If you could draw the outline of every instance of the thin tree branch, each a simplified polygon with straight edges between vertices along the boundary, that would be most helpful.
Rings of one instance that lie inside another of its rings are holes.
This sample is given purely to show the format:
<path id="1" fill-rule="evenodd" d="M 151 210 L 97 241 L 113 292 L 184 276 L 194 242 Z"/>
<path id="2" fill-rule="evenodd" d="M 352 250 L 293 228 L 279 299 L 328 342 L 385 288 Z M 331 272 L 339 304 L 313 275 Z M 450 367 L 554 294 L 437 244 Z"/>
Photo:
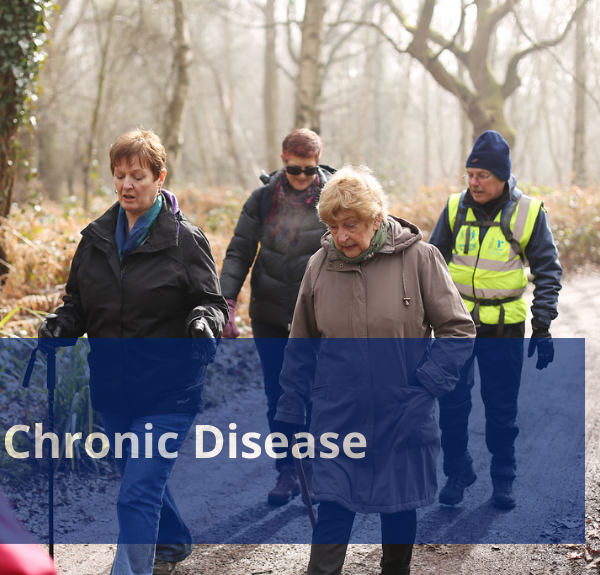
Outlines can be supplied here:
<path id="1" fill-rule="evenodd" d="M 463 32 L 466 15 L 466 9 L 474 4 L 472 2 L 468 4 L 464 4 L 461 8 L 461 18 L 457 29 L 451 40 L 444 44 L 441 44 L 441 49 L 434 55 L 433 59 L 437 59 L 444 51 L 449 50 L 461 61 L 466 64 L 466 53 L 464 49 L 457 46 L 456 42 L 461 33 Z M 439 44 L 441 43 L 433 39 L 432 31 L 430 31 L 430 38 L 435 41 Z"/>
<path id="2" fill-rule="evenodd" d="M 492 11 L 489 17 L 489 21 L 492 28 L 496 26 L 499 21 L 512 11 L 514 11 L 514 7 L 520 0 L 507 0 Z"/>
<path id="3" fill-rule="evenodd" d="M 385 30 L 378 24 L 372 22 L 357 20 L 345 20 L 343 21 L 338 21 L 330 24 L 329 26 L 333 28 L 339 26 L 349 24 L 360 26 L 364 26 L 373 28 L 379 32 L 392 46 L 396 52 L 403 54 L 409 51 L 400 47 L 391 36 L 389 36 Z"/>
<path id="4" fill-rule="evenodd" d="M 429 35 L 433 13 L 435 8 L 436 0 L 424 0 L 423 5 L 418 20 L 417 26 L 412 43 L 419 49 L 425 48 Z"/>
<path id="5" fill-rule="evenodd" d="M 429 30 L 429 34 L 428 37 L 442 48 L 440 53 L 444 50 L 448 50 L 459 60 L 466 64 L 467 58 L 467 53 L 465 49 L 456 44 L 456 36 L 451 40 L 449 40 L 440 33 L 434 30 Z M 416 33 L 417 27 L 411 24 L 405 14 L 398 8 L 393 0 L 388 0 L 387 3 L 391 10 L 405 30 L 414 36 Z M 461 17 L 461 21 L 464 19 L 464 13 Z"/>
<path id="6" fill-rule="evenodd" d="M 525 29 L 518 15 L 514 9 L 512 10 L 518 27 L 527 40 L 532 44 L 528 47 L 514 54 L 511 58 L 507 66 L 504 85 L 502 87 L 502 93 L 505 98 L 511 95 L 522 84 L 517 70 L 519 62 L 526 56 L 534 52 L 550 48 L 560 43 L 565 38 L 583 7 L 587 4 L 589 0 L 581 0 L 573 12 L 563 31 L 557 36 L 551 39 L 540 41 L 536 41 Z M 518 0 L 508 0 L 509 3 L 514 4 Z"/>
<path id="7" fill-rule="evenodd" d="M 363 24 L 362 24 L 372 8 L 378 3 L 378 0 L 374 0 L 366 4 L 361 11 L 360 20 L 354 22 L 351 28 L 346 33 L 342 34 L 332 46 L 329 52 L 329 55 L 323 67 L 327 69 L 332 62 L 335 61 L 335 56 L 337 52 L 344 44 Z M 341 14 L 339 14 L 335 21 L 336 25 L 341 18 Z M 337 26 L 328 27 L 328 31 L 335 29 Z M 331 42 L 331 38 L 328 40 Z"/>

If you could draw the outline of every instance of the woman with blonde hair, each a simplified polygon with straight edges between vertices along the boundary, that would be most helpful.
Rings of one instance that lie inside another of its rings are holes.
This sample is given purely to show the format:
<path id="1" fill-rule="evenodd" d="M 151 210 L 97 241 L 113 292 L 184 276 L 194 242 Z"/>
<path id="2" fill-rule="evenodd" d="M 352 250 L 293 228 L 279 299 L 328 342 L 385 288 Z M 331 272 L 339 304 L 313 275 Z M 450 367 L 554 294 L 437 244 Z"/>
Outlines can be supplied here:
<path id="1" fill-rule="evenodd" d="M 315 445 L 313 487 L 319 505 L 317 523 L 313 533 L 308 575 L 333 575 L 341 573 L 355 513 L 380 513 L 383 551 L 382 575 L 408 575 L 416 529 L 416 509 L 434 503 L 437 488 L 436 469 L 439 444 L 436 399 L 451 390 L 458 378 L 460 367 L 471 354 L 475 329 L 438 250 L 422 241 L 420 229 L 406 220 L 388 214 L 388 201 L 381 185 L 367 167 L 344 166 L 324 185 L 318 206 L 319 216 L 329 229 L 320 242 L 322 247 L 309 261 L 297 301 L 280 380 L 284 392 L 278 404 L 276 419 L 293 430 L 304 425 L 306 404 L 313 399 L 311 433 L 315 438 L 327 433 L 340 443 L 336 451 Z M 354 456 L 342 448 L 341 441 L 352 432 L 364 439 Z"/>

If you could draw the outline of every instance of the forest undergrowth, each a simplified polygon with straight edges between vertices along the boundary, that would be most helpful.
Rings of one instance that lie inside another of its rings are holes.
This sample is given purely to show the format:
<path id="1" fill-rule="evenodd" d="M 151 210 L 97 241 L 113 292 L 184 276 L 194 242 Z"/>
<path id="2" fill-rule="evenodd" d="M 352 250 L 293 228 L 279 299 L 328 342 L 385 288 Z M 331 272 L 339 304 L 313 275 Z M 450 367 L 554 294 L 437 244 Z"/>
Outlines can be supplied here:
<path id="1" fill-rule="evenodd" d="M 33 337 L 44 315 L 60 305 L 72 258 L 80 238 L 80 230 L 106 210 L 112 198 L 96 197 L 89 213 L 85 213 L 71 198 L 60 205 L 36 195 L 20 205 L 14 205 L 10 216 L 0 220 L 0 242 L 4 247 L 7 259 L 5 263 L 9 271 L 0 282 L 0 336 L 5 337 Z M 524 192 L 543 201 L 549 215 L 549 219 L 566 275 L 600 265 L 600 190 L 593 188 L 582 189 L 575 187 L 556 189 L 525 184 L 521 186 Z M 181 207 L 188 220 L 201 227 L 209 239 L 219 270 L 247 193 L 223 188 L 201 190 L 188 188 L 177 192 Z M 452 189 L 442 184 L 432 188 L 422 188 L 408 199 L 393 198 L 390 212 L 417 224 L 427 239 Z M 243 335 L 250 336 L 248 313 L 249 281 L 246 281 L 239 298 L 238 321 Z"/>
<path id="2" fill-rule="evenodd" d="M 30 393 L 21 389 L 21 379 L 30 350 L 34 348 L 37 329 L 44 316 L 60 305 L 72 258 L 80 238 L 80 230 L 106 210 L 112 198 L 96 197 L 89 213 L 85 213 L 72 201 L 56 204 L 35 196 L 25 203 L 14 206 L 9 217 L 0 221 L 0 238 L 6 254 L 8 271 L 0 285 L 0 337 L 17 339 L 12 347 L 8 338 L 0 351 L 2 358 L 0 387 L 0 440 L 18 413 L 27 413 L 29 418 L 46 417 L 45 360 L 39 355 Z M 545 203 L 566 276 L 587 271 L 600 265 L 600 195 L 597 189 L 570 188 L 561 190 L 523 186 L 525 192 L 541 199 Z M 238 217 L 247 194 L 226 189 L 201 190 L 189 188 L 176 193 L 186 217 L 205 231 L 210 243 L 219 270 Z M 56 401 L 56 428 L 65 432 L 82 430 L 86 436 L 102 424 L 92 409 L 87 382 L 87 347 L 82 341 L 77 353 L 60 348 L 57 359 L 65 377 L 58 383 Z M 220 404 L 234 391 L 260 384 L 261 376 L 254 346 L 250 345 L 222 346 L 216 362 L 209 367 L 206 392 L 207 406 Z M 451 191 L 446 185 L 418 190 L 411 198 L 393 199 L 390 212 L 418 225 L 427 239 Z M 247 280 L 238 299 L 237 320 L 242 336 L 251 337 L 248 309 L 250 288 Z M 103 474 L 97 464 L 83 454 L 67 463 L 72 470 L 85 470 Z M 2 462 L 4 469 L 16 476 L 36 472 L 36 466 L 17 466 L 9 459 Z M 25 443 L 33 442 L 33 434 L 21 437 Z"/>

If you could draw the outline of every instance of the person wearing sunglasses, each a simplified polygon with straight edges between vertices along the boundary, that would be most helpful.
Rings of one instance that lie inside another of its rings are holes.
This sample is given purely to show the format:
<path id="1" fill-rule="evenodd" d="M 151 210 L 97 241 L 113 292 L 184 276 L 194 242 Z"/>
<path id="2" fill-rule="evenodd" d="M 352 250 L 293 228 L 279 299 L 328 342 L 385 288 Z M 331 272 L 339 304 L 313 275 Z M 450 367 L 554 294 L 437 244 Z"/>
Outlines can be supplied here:
<path id="1" fill-rule="evenodd" d="M 516 186 L 516 178 L 511 173 L 510 149 L 503 137 L 496 131 L 486 131 L 478 137 L 467 160 L 464 180 L 468 187 L 462 193 L 452 194 L 431 235 L 430 243 L 438 247 L 448 264 L 453 280 L 476 324 L 477 336 L 473 355 L 464 367 L 456 388 L 440 400 L 440 422 L 446 482 L 439 495 L 440 504 L 455 505 L 462 501 L 465 489 L 477 480 L 468 448 L 468 421 L 471 408 L 471 390 L 474 384 L 474 359 L 478 361 L 486 420 L 486 443 L 491 455 L 492 503 L 496 508 L 511 509 L 517 506 L 512 484 L 516 475 L 515 440 L 519 432 L 516 421 L 518 396 L 523 365 L 525 324 L 528 306 L 524 296 L 528 281 L 524 265 L 527 259 L 535 286 L 532 306 L 532 336 L 528 348 L 529 358 L 537 351 L 537 369 L 544 369 L 553 361 L 554 349 L 549 327 L 558 314 L 557 303 L 562 271 L 542 201 L 524 195 Z"/>
<path id="2" fill-rule="evenodd" d="M 244 205 L 224 259 L 220 278 L 222 292 L 228 302 L 230 313 L 229 320 L 223 333 L 223 338 L 237 338 L 240 333 L 235 321 L 235 311 L 238 296 L 251 267 L 251 296 L 249 312 L 252 329 L 261 363 L 268 406 L 267 415 L 270 431 L 288 433 L 273 419 L 281 392 L 279 378 L 297 296 L 308 260 L 320 247 L 320 239 L 326 228 L 319 220 L 316 208 L 322 188 L 336 170 L 320 163 L 323 142 L 317 133 L 307 129 L 295 129 L 283 139 L 281 156 L 282 168 L 270 174 L 261 174 L 262 186 L 254 190 Z M 284 505 L 301 492 L 292 457 L 288 450 L 284 458 L 276 459 L 277 483 L 267 496 L 271 505 Z M 313 470 L 307 465 L 306 475 L 310 484 Z M 309 420 L 304 430 L 308 430 Z"/>

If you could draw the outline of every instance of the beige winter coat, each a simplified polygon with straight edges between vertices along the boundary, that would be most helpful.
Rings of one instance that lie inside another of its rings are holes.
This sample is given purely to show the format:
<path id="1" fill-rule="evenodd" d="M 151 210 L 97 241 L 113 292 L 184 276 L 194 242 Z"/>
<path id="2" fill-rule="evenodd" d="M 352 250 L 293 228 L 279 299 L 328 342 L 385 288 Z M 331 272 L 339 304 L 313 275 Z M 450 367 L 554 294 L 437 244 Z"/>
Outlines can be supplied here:
<path id="1" fill-rule="evenodd" d="M 436 463 L 439 452 L 439 432 L 436 417 L 436 399 L 454 388 L 461 366 L 471 355 L 475 334 L 475 327 L 451 279 L 446 265 L 437 248 L 423 242 L 419 228 L 404 220 L 391 216 L 388 238 L 383 248 L 370 259 L 359 264 L 342 262 L 331 248 L 331 236 L 327 233 L 322 239 L 322 247 L 310 260 L 300 289 L 280 381 L 284 392 L 279 402 L 276 419 L 294 424 L 304 424 L 306 403 L 313 399 L 311 432 L 317 439 L 324 433 L 339 433 L 340 455 L 334 458 L 323 458 L 319 442 L 314 462 L 314 489 L 318 500 L 334 501 L 354 511 L 371 512 L 393 512 L 420 507 L 433 502 L 436 494 Z M 365 457 L 357 459 L 345 457 L 342 452 L 342 442 L 347 433 L 361 433 L 366 439 Z M 433 329 L 436 339 L 430 339 Z"/>

